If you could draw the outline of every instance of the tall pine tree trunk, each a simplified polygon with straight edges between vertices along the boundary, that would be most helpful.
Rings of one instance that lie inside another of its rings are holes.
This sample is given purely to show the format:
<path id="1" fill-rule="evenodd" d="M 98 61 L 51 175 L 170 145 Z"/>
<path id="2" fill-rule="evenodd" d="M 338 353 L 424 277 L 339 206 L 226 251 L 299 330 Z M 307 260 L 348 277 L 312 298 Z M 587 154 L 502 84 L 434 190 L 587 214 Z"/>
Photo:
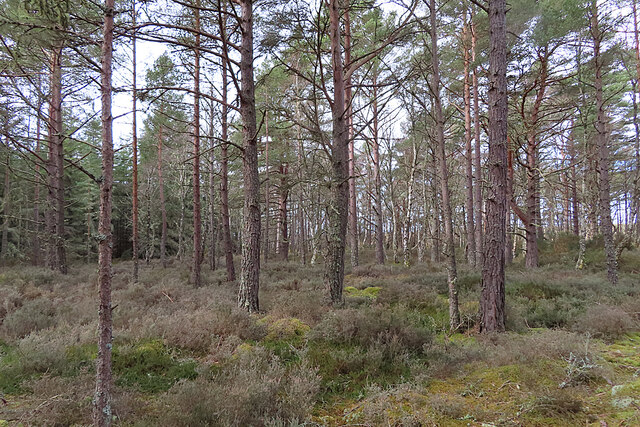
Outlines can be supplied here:
<path id="1" fill-rule="evenodd" d="M 4 264 L 8 258 L 8 242 L 9 220 L 11 203 L 10 194 L 10 187 L 11 183 L 10 178 L 10 153 L 8 149 L 8 142 L 7 147 L 5 166 L 4 186 L 2 203 L 3 209 L 3 219 L 2 234 L 0 244 L 0 261 Z"/>
<path id="2" fill-rule="evenodd" d="M 211 111 L 209 132 L 210 142 L 209 151 L 210 149 L 209 160 L 209 210 L 210 236 L 209 265 L 211 270 L 215 272 L 217 265 L 217 253 L 218 231 L 218 225 L 215 206 L 215 149 L 216 143 L 214 137 L 214 106 L 212 100 L 211 107 Z"/>
<path id="3" fill-rule="evenodd" d="M 47 230 L 49 234 L 49 247 L 48 261 L 49 267 L 62 273 L 67 274 L 65 243 L 64 214 L 65 203 L 64 192 L 64 181 L 62 111 L 62 67 L 61 63 L 63 47 L 59 42 L 51 51 L 50 98 L 48 126 L 49 152 L 47 170 L 49 179 L 48 190 Z"/>
<path id="4" fill-rule="evenodd" d="M 476 240 L 474 220 L 474 196 L 473 173 L 473 155 L 472 140 L 471 117 L 471 102 L 470 59 L 470 54 L 467 43 L 469 32 L 469 25 L 466 21 L 466 10 L 464 11 L 465 21 L 463 33 L 464 65 L 464 114 L 465 136 L 465 150 L 466 156 L 465 160 L 466 184 L 466 198 L 465 202 L 467 225 L 467 260 L 470 265 L 476 266 Z"/>
<path id="5" fill-rule="evenodd" d="M 347 119 L 348 135 L 349 178 L 349 222 L 351 255 L 351 261 L 352 267 L 358 266 L 359 262 L 358 221 L 357 201 L 355 179 L 355 156 L 352 101 L 352 90 L 351 77 L 349 76 L 345 82 L 345 103 Z M 345 64 L 350 64 L 351 60 L 351 34 L 349 10 L 349 5 L 347 1 L 344 16 L 345 38 L 344 36 Z"/>
<path id="6" fill-rule="evenodd" d="M 269 159 L 269 143 L 270 145 L 269 137 L 268 116 L 268 112 L 265 111 L 264 119 L 265 121 L 265 167 L 266 171 L 265 186 L 265 219 L 264 242 L 264 254 L 263 256 L 265 265 L 269 257 L 269 249 L 270 243 L 269 239 L 270 201 L 270 182 Z"/>
<path id="7" fill-rule="evenodd" d="M 333 140 L 331 146 L 331 177 L 329 203 L 327 215 L 328 219 L 328 246 L 324 278 L 327 291 L 332 304 L 341 304 L 343 300 L 344 265 L 349 197 L 348 175 L 349 152 L 348 154 L 349 137 L 345 105 L 345 93 L 344 68 L 341 52 L 340 0 L 330 0 L 328 5 L 330 22 L 329 27 L 329 35 L 331 46 L 333 82 L 334 86 L 334 97 L 332 106 Z"/>
<path id="8" fill-rule="evenodd" d="M 431 43 L 432 73 L 431 91 L 434 103 L 436 124 L 436 134 L 442 201 L 446 236 L 444 253 L 447 259 L 447 268 L 449 299 L 450 331 L 456 330 L 460 324 L 460 317 L 458 305 L 458 293 L 456 285 L 457 277 L 457 269 L 455 252 L 453 222 L 448 179 L 448 168 L 446 160 L 444 129 L 444 118 L 440 93 L 441 80 L 440 82 L 437 30 L 436 9 L 435 0 L 430 0 L 430 21 Z"/>
<path id="9" fill-rule="evenodd" d="M 166 253 L 167 235 L 167 213 L 166 208 L 164 187 L 163 166 L 163 125 L 160 123 L 157 136 L 157 167 L 160 204 L 161 216 L 161 232 L 160 255 L 161 264 L 163 268 L 167 267 Z M 161 106 L 161 116 L 163 113 L 163 109 Z"/>
<path id="10" fill-rule="evenodd" d="M 506 70 L 507 60 L 506 53 L 506 0 L 489 0 L 490 47 L 489 56 L 489 119 L 488 192 L 486 204 L 486 219 L 487 223 L 483 248 L 484 256 L 482 274 L 482 285 L 480 303 L 481 322 L 480 327 L 481 332 L 501 332 L 505 330 L 505 260 L 504 256 L 507 201 L 506 193 L 507 175 L 507 93 Z"/>
<path id="11" fill-rule="evenodd" d="M 473 100 L 474 106 L 474 179 L 475 180 L 474 189 L 475 236 L 476 248 L 476 266 L 482 267 L 483 263 L 483 198 L 482 190 L 483 186 L 483 182 L 481 164 L 481 149 L 480 132 L 481 126 L 480 122 L 479 89 L 477 65 L 474 65 L 472 72 Z M 471 21 L 471 61 L 475 64 L 476 57 L 477 32 L 475 27 L 474 16 L 472 12 Z"/>
<path id="12" fill-rule="evenodd" d="M 261 217 L 259 196 L 260 182 L 258 172 L 257 141 L 257 131 L 255 101 L 253 63 L 253 0 L 240 0 L 242 13 L 240 23 L 242 38 L 240 50 L 241 57 L 240 66 L 241 81 L 240 100 L 240 110 L 243 126 L 242 136 L 243 140 L 244 223 L 242 245 L 242 256 L 241 275 L 238 299 L 238 306 L 251 313 L 259 311 L 259 298 L 260 240 Z"/>
<path id="13" fill-rule="evenodd" d="M 607 122 L 604 101 L 602 76 L 603 60 L 601 53 L 601 44 L 603 36 L 599 26 L 598 8 L 596 0 L 592 2 L 591 33 L 594 44 L 594 52 L 595 74 L 594 86 L 596 93 L 596 100 L 597 116 L 595 125 L 597 133 L 598 159 L 598 171 L 600 182 L 599 196 L 601 219 L 601 227 L 604 239 L 608 278 L 614 286 L 618 281 L 618 271 L 616 252 L 613 236 L 613 228 L 611 212 L 610 178 L 609 174 L 610 158 L 607 136 Z"/>
<path id="14" fill-rule="evenodd" d="M 279 247 L 278 251 L 282 260 L 287 262 L 289 259 L 289 244 L 288 221 L 288 203 L 289 193 L 288 170 L 288 164 L 281 164 L 279 168 L 280 180 L 278 204 L 279 214 L 278 221 Z"/>
<path id="15" fill-rule="evenodd" d="M 192 274 L 192 281 L 195 287 L 201 286 L 202 239 L 201 204 L 200 177 L 200 1 L 196 0 L 194 9 L 195 21 L 194 74 L 194 103 L 193 132 L 193 146 L 194 150 L 193 163 L 193 225 L 194 229 L 193 236 L 193 251 Z"/>
<path id="16" fill-rule="evenodd" d="M 132 0 L 132 25 L 133 29 L 132 44 L 132 83 L 133 87 L 132 94 L 132 149 L 133 153 L 132 166 L 132 242 L 133 274 L 133 280 L 137 284 L 139 275 L 139 233 L 138 229 L 139 225 L 138 206 L 138 164 L 137 131 L 137 77 L 136 42 L 136 15 L 135 0 Z"/>
<path id="17" fill-rule="evenodd" d="M 112 318 L 111 295 L 112 259 L 113 240 L 111 223 L 112 203 L 113 171 L 113 148 L 111 103 L 112 99 L 112 64 L 114 21 L 114 0 L 106 0 L 102 52 L 101 90 L 102 110 L 102 179 L 100 186 L 99 249 L 99 271 L 98 275 L 99 295 L 98 352 L 96 363 L 96 385 L 94 401 L 93 420 L 95 426 L 100 427 L 110 426 L 112 422 L 111 397 L 112 379 L 111 365 L 112 347 Z"/>
<path id="18" fill-rule="evenodd" d="M 40 266 L 42 262 L 40 227 L 40 186 L 41 182 L 40 169 L 40 162 L 38 161 L 35 165 L 35 178 L 34 195 L 33 218 L 32 254 L 32 264 L 35 266 Z M 41 153 L 41 122 L 42 98 L 39 97 L 37 106 L 36 131 L 36 152 L 40 157 Z M 39 92 L 41 88 L 41 77 L 39 74 L 37 80 Z"/>
<path id="19" fill-rule="evenodd" d="M 373 164 L 374 186 L 375 207 L 374 208 L 375 217 L 376 261 L 379 264 L 384 264 L 385 260 L 384 245 L 383 215 L 382 192 L 382 183 L 380 169 L 380 155 L 378 110 L 377 89 L 377 74 L 374 74 L 373 79 Z"/>

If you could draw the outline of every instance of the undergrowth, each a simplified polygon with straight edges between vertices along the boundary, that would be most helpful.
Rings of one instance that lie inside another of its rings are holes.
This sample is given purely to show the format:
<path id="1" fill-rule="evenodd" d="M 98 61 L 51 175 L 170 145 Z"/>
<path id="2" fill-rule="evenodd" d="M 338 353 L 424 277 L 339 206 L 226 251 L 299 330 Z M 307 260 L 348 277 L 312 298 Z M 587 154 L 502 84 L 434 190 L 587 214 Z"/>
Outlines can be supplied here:
<path id="1" fill-rule="evenodd" d="M 449 334 L 446 274 L 439 264 L 416 264 L 412 266 L 366 264 L 346 272 L 344 306 L 332 308 L 323 303 L 322 267 L 272 261 L 263 268 L 260 299 L 264 313 L 250 315 L 236 308 L 236 283 L 226 283 L 224 272 L 203 270 L 203 287 L 195 289 L 187 285 L 188 271 L 177 264 L 166 270 L 157 265 L 141 268 L 140 283 L 131 283 L 130 263 L 114 265 L 114 415 L 125 425 L 300 425 L 311 422 L 326 425 L 475 425 L 577 425 L 599 420 L 632 423 L 639 420 L 637 410 L 640 372 L 638 326 L 640 309 L 637 265 L 638 251 L 622 252 L 620 285 L 608 286 L 596 245 L 588 245 L 585 270 L 575 271 L 571 262 L 578 246 L 572 236 L 559 236 L 551 243 L 541 244 L 543 265 L 534 271 L 524 269 L 519 258 L 507 272 L 506 294 L 508 331 L 505 335 L 477 335 L 480 273 L 462 264 L 457 283 L 463 324 L 456 334 Z M 85 424 L 90 422 L 92 386 L 96 353 L 95 268 L 75 265 L 66 277 L 39 268 L 9 268 L 0 275 L 0 391 L 8 403 L 0 416 L 28 424 Z"/>

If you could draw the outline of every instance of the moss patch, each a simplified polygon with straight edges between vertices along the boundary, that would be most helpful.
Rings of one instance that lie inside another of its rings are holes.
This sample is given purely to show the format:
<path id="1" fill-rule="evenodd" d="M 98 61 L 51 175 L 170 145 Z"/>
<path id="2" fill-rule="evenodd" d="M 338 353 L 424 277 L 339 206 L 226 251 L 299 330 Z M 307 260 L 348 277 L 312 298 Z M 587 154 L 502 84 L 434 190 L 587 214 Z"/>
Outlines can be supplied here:
<path id="1" fill-rule="evenodd" d="M 120 386 L 137 388 L 143 392 L 154 393 L 167 390 L 180 379 L 194 379 L 197 375 L 195 369 L 197 365 L 195 361 L 178 361 L 159 339 L 140 343 L 131 347 L 115 348 L 113 354 L 113 367 L 117 377 L 116 384 Z"/>
<path id="2" fill-rule="evenodd" d="M 358 297 L 363 298 L 376 299 L 382 287 L 377 286 L 371 287 L 367 287 L 363 289 L 358 289 L 352 286 L 348 286 L 344 288 L 344 295 L 348 297 Z"/>

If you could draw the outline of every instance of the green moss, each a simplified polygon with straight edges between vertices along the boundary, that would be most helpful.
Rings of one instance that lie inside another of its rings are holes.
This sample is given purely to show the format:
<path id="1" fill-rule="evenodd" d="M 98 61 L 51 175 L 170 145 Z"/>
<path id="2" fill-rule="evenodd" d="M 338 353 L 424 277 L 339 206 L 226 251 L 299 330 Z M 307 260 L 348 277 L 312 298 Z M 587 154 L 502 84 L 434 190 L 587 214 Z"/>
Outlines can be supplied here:
<path id="1" fill-rule="evenodd" d="M 282 318 L 275 320 L 270 316 L 266 316 L 258 321 L 259 324 L 265 324 L 267 328 L 267 334 L 263 340 L 262 344 L 267 348 L 271 350 L 285 363 L 295 362 L 299 360 L 298 349 L 304 346 L 306 340 L 305 336 L 312 329 L 298 318 Z"/>
<path id="2" fill-rule="evenodd" d="M 264 341 L 273 341 L 282 340 L 295 341 L 297 342 L 302 340 L 302 339 L 310 329 L 310 327 L 300 320 L 296 318 L 283 318 L 272 321 L 269 315 L 264 318 L 257 323 L 267 323 L 267 334 Z"/>
<path id="3" fill-rule="evenodd" d="M 181 379 L 194 379 L 197 375 L 195 368 L 197 364 L 193 361 L 184 362 L 176 360 L 160 340 L 153 340 L 140 343 L 132 347 L 114 348 L 113 357 L 113 367 L 117 377 L 116 384 L 120 386 L 133 387 L 149 393 L 154 393 L 168 390 L 176 382 Z"/>
<path id="4" fill-rule="evenodd" d="M 348 297 L 358 297 L 363 298 L 376 299 L 381 289 L 379 286 L 369 287 L 362 289 L 358 289 L 352 286 L 348 286 L 344 288 L 344 295 Z"/>
<path id="5" fill-rule="evenodd" d="M 320 400 L 330 402 L 346 399 L 357 399 L 363 396 L 368 385 L 375 384 L 384 387 L 396 383 L 409 376 L 410 372 L 409 366 L 403 361 L 397 360 L 387 360 L 381 353 L 365 349 L 358 345 L 346 344 L 338 344 L 322 341 L 310 343 L 309 350 L 307 356 L 311 364 L 319 367 L 319 374 L 322 378 Z"/>

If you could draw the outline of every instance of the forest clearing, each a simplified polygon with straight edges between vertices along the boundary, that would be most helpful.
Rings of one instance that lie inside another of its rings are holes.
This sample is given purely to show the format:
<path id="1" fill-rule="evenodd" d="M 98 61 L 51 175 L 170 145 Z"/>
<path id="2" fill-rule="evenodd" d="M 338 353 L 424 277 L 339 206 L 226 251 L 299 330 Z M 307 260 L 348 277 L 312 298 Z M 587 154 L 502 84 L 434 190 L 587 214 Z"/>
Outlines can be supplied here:
<path id="1" fill-rule="evenodd" d="M 637 0 L 103 0 L 0 0 L 0 427 L 41 425 L 148 426 L 636 426 L 640 424 L 640 29 Z"/>

